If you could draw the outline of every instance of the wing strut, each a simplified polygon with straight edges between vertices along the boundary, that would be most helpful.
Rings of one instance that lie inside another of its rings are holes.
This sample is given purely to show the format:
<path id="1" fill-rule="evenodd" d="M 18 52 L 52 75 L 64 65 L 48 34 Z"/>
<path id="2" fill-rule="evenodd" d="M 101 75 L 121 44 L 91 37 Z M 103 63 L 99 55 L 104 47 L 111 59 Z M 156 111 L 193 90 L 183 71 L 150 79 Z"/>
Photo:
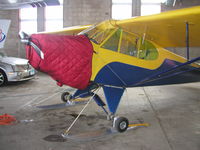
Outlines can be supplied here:
<path id="1" fill-rule="evenodd" d="M 189 41 L 190 43 L 189 38 L 189 22 L 186 22 L 186 41 L 187 55 L 187 61 L 189 61 L 189 54 L 190 48 Z"/>
<path id="2" fill-rule="evenodd" d="M 186 62 L 176 66 L 172 68 L 162 72 L 163 73 L 158 72 L 160 73 L 155 74 L 152 76 L 148 77 L 148 79 L 146 79 L 134 85 L 135 86 L 140 86 L 146 83 L 154 81 L 160 79 L 168 78 L 169 77 L 183 73 L 198 69 L 200 68 L 195 68 L 195 67 L 191 69 L 183 70 L 181 70 L 181 68 L 187 65 L 189 65 L 200 60 L 200 57 L 196 57 L 196 58 L 190 60 Z"/>

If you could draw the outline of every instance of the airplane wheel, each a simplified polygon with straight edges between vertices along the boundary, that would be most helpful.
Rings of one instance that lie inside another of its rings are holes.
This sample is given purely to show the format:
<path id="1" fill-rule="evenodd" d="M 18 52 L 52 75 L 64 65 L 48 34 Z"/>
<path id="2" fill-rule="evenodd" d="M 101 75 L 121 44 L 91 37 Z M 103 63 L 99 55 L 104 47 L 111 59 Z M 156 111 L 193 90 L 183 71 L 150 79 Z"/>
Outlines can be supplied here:
<path id="1" fill-rule="evenodd" d="M 124 117 L 116 117 L 114 118 L 113 127 L 119 132 L 123 132 L 127 130 L 129 123 L 128 119 Z"/>
<path id="2" fill-rule="evenodd" d="M 72 95 L 68 92 L 64 92 L 63 94 L 62 92 L 61 99 L 63 102 L 67 102 L 72 99 Z"/>

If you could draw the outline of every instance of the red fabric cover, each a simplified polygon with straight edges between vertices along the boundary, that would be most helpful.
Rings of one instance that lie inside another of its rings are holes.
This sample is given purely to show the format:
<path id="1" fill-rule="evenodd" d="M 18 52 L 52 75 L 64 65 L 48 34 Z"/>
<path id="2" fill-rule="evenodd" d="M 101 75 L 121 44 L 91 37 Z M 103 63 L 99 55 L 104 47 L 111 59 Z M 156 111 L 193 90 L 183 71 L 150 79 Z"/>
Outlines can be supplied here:
<path id="1" fill-rule="evenodd" d="M 58 85 L 61 86 L 64 84 L 78 89 L 83 89 L 87 87 L 89 83 L 91 75 L 92 67 L 92 57 L 93 49 L 92 45 L 87 37 L 83 35 L 75 36 L 56 35 L 44 34 L 31 34 L 31 40 L 41 49 L 44 54 L 44 59 L 41 59 L 36 52 L 31 46 L 26 46 L 27 58 L 32 66 L 36 69 L 46 73 L 50 75 L 53 79 L 57 81 Z"/>

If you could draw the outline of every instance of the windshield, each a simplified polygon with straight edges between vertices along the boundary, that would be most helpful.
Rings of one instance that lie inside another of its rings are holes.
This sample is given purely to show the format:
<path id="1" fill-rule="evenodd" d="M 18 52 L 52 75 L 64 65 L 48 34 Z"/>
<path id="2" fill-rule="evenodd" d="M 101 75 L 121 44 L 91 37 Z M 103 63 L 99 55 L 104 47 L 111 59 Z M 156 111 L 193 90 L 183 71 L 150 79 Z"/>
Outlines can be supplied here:
<path id="1" fill-rule="evenodd" d="M 90 40 L 97 44 L 101 44 L 108 36 L 109 35 L 117 28 L 114 25 L 115 21 L 113 20 L 109 20 L 107 21 L 106 21 L 97 25 L 95 25 L 85 30 L 80 33 L 79 34 L 79 35 L 82 34 L 86 35 Z"/>

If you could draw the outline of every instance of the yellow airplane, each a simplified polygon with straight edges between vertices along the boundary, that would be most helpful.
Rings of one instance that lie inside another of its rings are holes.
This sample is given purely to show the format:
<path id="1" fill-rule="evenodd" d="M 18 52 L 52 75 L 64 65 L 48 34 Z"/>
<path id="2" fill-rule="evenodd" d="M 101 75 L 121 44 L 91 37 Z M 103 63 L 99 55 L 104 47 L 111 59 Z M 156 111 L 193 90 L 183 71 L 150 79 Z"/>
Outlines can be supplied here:
<path id="1" fill-rule="evenodd" d="M 62 98 L 65 101 L 72 101 L 79 97 L 83 97 L 92 96 L 99 106 L 103 108 L 107 115 L 112 116 L 115 114 L 124 91 L 127 87 L 148 86 L 185 83 L 200 81 L 200 65 L 196 62 L 200 59 L 199 55 L 192 59 L 190 57 L 190 47 L 199 47 L 200 43 L 199 39 L 200 35 L 200 6 L 166 12 L 155 15 L 139 17 L 123 20 L 110 20 L 94 25 L 67 28 L 63 30 L 50 33 L 40 33 L 29 36 L 24 33 L 20 33 L 22 42 L 27 44 L 27 56 L 32 66 L 41 71 L 48 73 L 53 79 L 57 81 L 59 85 L 65 84 L 78 89 L 73 95 L 67 92 L 63 93 Z M 128 119 L 124 117 L 118 117 L 114 119 L 113 126 L 120 132 L 126 131 L 129 125 Z M 185 48 L 188 58 L 184 58 L 166 49 L 173 48 Z M 99 87 L 103 88 L 109 112 L 104 108 L 105 104 L 96 93 Z"/>

